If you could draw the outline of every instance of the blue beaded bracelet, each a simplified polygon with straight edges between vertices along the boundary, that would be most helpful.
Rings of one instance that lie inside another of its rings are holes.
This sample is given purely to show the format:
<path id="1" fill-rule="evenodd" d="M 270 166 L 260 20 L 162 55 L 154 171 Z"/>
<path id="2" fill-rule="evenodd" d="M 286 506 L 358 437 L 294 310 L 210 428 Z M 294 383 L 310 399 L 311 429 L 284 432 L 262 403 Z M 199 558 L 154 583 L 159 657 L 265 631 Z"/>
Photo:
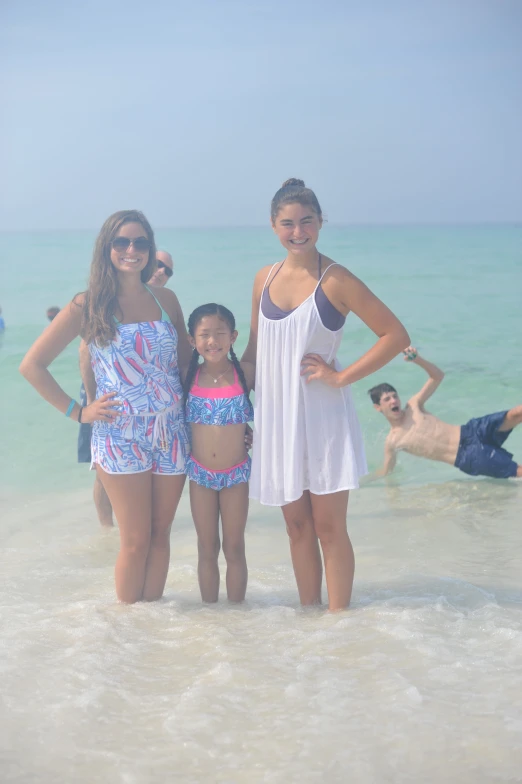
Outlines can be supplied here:
<path id="1" fill-rule="evenodd" d="M 77 402 L 73 399 L 71 399 L 71 400 L 68 407 L 66 413 L 65 411 L 65 416 L 68 417 L 70 416 L 73 409 L 76 403 Z"/>

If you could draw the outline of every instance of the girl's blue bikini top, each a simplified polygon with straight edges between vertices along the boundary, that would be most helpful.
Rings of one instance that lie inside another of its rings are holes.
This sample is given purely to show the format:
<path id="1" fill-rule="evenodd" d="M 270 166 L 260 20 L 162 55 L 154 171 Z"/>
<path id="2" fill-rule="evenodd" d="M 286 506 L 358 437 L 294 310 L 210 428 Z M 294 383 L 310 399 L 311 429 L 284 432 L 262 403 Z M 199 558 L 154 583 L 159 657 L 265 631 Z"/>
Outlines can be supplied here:
<path id="1" fill-rule="evenodd" d="M 198 369 L 194 382 L 187 399 L 186 408 L 186 421 L 197 424 L 216 425 L 221 426 L 233 424 L 245 424 L 253 420 L 253 408 L 249 398 L 245 393 L 239 381 L 236 369 L 234 367 L 234 385 L 218 388 L 207 388 L 198 386 L 200 369 Z"/>

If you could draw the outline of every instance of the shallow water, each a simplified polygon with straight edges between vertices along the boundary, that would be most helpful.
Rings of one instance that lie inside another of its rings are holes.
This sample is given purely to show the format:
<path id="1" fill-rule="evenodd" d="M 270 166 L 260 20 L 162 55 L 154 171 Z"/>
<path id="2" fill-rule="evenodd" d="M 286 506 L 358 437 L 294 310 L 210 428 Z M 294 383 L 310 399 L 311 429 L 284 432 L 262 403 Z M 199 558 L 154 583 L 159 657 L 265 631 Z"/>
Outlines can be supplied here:
<path id="1" fill-rule="evenodd" d="M 246 534 L 250 577 L 246 604 L 201 606 L 196 578 L 196 542 L 185 493 L 172 533 L 172 563 L 162 602 L 121 606 L 114 599 L 113 570 L 118 544 L 117 531 L 100 531 L 91 501 L 92 473 L 75 462 L 76 425 L 48 408 L 15 371 L 24 351 L 45 325 L 45 308 L 64 303 L 85 281 L 92 235 L 72 233 L 57 235 L 4 235 L 0 248 L 1 302 L 8 327 L 0 346 L 2 452 L 0 456 L 1 682 L 0 779 L 18 784 L 85 783 L 147 784 L 154 780 L 190 782 L 356 782 L 360 784 L 443 781 L 475 784 L 522 780 L 522 576 L 520 567 L 522 483 L 469 478 L 452 468 L 402 455 L 394 477 L 351 493 L 348 525 L 356 553 L 356 575 L 351 610 L 336 614 L 300 609 L 280 511 L 253 505 Z M 327 229 L 323 249 L 358 273 L 404 320 L 422 353 L 446 370 L 446 378 L 428 408 L 454 424 L 520 403 L 520 229 Z M 247 339 L 251 279 L 256 268 L 280 257 L 269 230 L 161 232 L 159 244 L 175 253 L 174 285 L 186 313 L 204 300 L 215 299 L 231 306 L 238 319 L 241 346 Z M 424 372 L 399 360 L 353 389 L 372 469 L 380 465 L 386 428 L 367 399 L 366 388 L 385 379 L 397 385 L 405 400 L 424 383 Z M 372 341 L 359 321 L 349 318 L 341 355 L 347 363 Z M 75 345 L 52 366 L 71 395 L 80 387 Z M 507 447 L 522 459 L 521 427 L 508 440 Z M 21 282 L 14 262 L 22 257 L 27 274 Z"/>
<path id="2" fill-rule="evenodd" d="M 128 607 L 114 603 L 112 574 L 117 546 L 117 531 L 99 532 L 86 493 L 29 501 L 2 526 L 1 567 L 8 589 L 2 592 L 2 767 L 9 782 L 106 781 L 140 784 L 157 778 L 187 782 L 347 781 L 347 775 L 359 782 L 518 781 L 522 762 L 522 582 L 520 569 L 522 484 L 451 482 L 422 489 L 374 488 L 351 498 L 350 529 L 358 561 L 352 609 L 338 614 L 299 609 L 284 529 L 278 511 L 253 507 L 248 530 L 249 591 L 246 605 L 201 606 L 197 589 L 195 540 L 185 496 L 172 539 L 172 564 L 163 601 Z M 420 514 L 428 501 L 431 513 Z"/>

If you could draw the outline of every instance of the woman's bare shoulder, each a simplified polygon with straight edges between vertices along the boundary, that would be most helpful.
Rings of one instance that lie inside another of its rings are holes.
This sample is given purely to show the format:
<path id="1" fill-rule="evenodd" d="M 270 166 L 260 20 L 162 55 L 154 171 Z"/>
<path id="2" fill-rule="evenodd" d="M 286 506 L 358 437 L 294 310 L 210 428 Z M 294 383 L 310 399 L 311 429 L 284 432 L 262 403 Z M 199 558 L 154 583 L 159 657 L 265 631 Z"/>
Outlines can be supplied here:
<path id="1" fill-rule="evenodd" d="M 85 290 L 84 292 L 80 292 L 75 295 L 69 304 L 69 308 L 75 306 L 81 308 L 82 310 L 85 305 L 87 293 Z"/>
<path id="2" fill-rule="evenodd" d="M 147 288 L 151 290 L 154 295 L 161 302 L 176 302 L 177 298 L 173 291 L 165 286 L 151 286 L 150 283 L 147 283 Z"/>
<path id="3" fill-rule="evenodd" d="M 150 288 L 154 295 L 157 299 L 161 306 L 169 316 L 173 324 L 179 332 L 182 329 L 184 329 L 184 316 L 178 299 L 173 290 L 162 287 L 151 287 Z"/>
<path id="4" fill-rule="evenodd" d="M 85 307 L 87 302 L 87 291 L 76 293 L 72 300 L 61 310 L 67 312 L 68 316 L 74 319 L 81 319 Z"/>
<path id="5" fill-rule="evenodd" d="M 255 278 L 256 282 L 258 279 L 263 281 L 263 283 L 266 279 L 271 270 L 275 265 L 276 264 L 269 264 L 264 266 L 260 269 L 258 271 L 256 274 Z"/>
<path id="6" fill-rule="evenodd" d="M 268 277 L 275 264 L 269 264 L 261 268 L 256 274 L 254 281 L 254 290 L 259 291 L 263 288 Z"/>
<path id="7" fill-rule="evenodd" d="M 150 286 L 150 289 L 154 295 L 163 306 L 171 305 L 172 306 L 178 304 L 178 299 L 174 291 L 168 288 L 164 287 L 154 286 Z"/>
<path id="8" fill-rule="evenodd" d="M 364 285 L 348 268 L 328 258 L 323 257 L 323 270 L 329 268 L 321 283 L 323 290 L 334 306 L 345 316 L 353 307 L 353 297 L 359 296 Z"/>
<path id="9" fill-rule="evenodd" d="M 338 282 L 342 283 L 356 278 L 356 276 L 345 266 L 328 257 L 322 256 L 322 268 L 323 272 L 329 267 L 328 271 L 325 277 L 330 278 Z"/>

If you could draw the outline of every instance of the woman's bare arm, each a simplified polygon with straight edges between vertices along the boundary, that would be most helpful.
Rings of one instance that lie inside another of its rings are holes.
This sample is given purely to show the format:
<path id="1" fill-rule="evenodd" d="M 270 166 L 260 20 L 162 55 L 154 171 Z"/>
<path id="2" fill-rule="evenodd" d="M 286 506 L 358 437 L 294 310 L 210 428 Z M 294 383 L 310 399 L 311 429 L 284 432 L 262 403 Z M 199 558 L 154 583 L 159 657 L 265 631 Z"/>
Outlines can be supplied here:
<path id="1" fill-rule="evenodd" d="M 249 363 L 254 366 L 254 376 L 256 360 L 259 311 L 261 296 L 265 282 L 272 266 L 266 266 L 257 273 L 254 282 L 252 300 L 251 325 L 248 344 L 241 358 L 241 362 Z"/>
<path id="2" fill-rule="evenodd" d="M 254 388 L 255 378 L 255 367 L 251 362 L 246 362 L 242 360 L 240 363 L 242 369 L 247 383 L 248 389 L 251 390 Z"/>
<path id="3" fill-rule="evenodd" d="M 403 325 L 382 301 L 372 293 L 363 282 L 343 268 L 339 284 L 342 288 L 340 293 L 348 311 L 353 311 L 378 337 L 377 342 L 361 357 L 344 370 L 335 371 L 319 356 L 315 354 L 306 355 L 303 359 L 302 374 L 308 376 L 308 381 L 320 380 L 334 387 L 342 387 L 364 378 L 384 366 L 409 345 L 409 336 Z"/>
<path id="4" fill-rule="evenodd" d="M 48 367 L 61 352 L 79 335 L 83 302 L 78 297 L 61 310 L 31 347 L 23 359 L 19 369 L 21 373 L 35 388 L 44 399 L 60 411 L 65 414 L 69 406 L 71 398 L 59 385 L 49 371 Z M 70 417 L 76 418 L 79 412 L 80 405 L 76 403 Z"/>
<path id="5" fill-rule="evenodd" d="M 20 372 L 35 388 L 43 398 L 63 414 L 67 413 L 71 398 L 60 386 L 47 368 L 80 333 L 81 316 L 84 298 L 80 295 L 63 308 L 27 352 L 20 366 Z M 97 420 L 107 421 L 116 418 L 119 414 L 115 407 L 116 401 L 112 399 L 116 393 L 108 393 L 83 410 L 82 422 L 91 422 Z M 77 419 L 80 411 L 80 405 L 76 402 L 69 416 L 73 419 Z"/>

